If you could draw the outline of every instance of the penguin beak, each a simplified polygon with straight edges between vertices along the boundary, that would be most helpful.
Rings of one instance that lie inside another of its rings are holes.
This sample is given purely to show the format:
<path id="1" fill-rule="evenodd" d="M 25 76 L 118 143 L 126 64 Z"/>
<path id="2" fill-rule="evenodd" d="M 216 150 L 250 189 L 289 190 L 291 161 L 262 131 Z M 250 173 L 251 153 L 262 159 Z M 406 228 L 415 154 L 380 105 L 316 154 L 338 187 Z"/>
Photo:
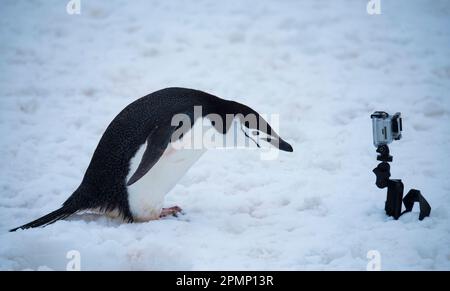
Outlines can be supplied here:
<path id="1" fill-rule="evenodd" d="M 289 152 L 293 152 L 293 149 L 291 145 L 285 141 L 280 138 L 279 141 L 279 149 L 283 151 Z"/>
<path id="2" fill-rule="evenodd" d="M 278 148 L 283 151 L 289 152 L 293 152 L 293 149 L 291 145 L 282 139 L 280 137 L 278 144 L 279 142 Z"/>
<path id="3" fill-rule="evenodd" d="M 280 150 L 288 152 L 293 152 L 293 149 L 291 145 L 282 139 L 280 138 L 276 139 L 264 138 L 262 139 L 270 143 L 274 146 L 278 148 Z"/>

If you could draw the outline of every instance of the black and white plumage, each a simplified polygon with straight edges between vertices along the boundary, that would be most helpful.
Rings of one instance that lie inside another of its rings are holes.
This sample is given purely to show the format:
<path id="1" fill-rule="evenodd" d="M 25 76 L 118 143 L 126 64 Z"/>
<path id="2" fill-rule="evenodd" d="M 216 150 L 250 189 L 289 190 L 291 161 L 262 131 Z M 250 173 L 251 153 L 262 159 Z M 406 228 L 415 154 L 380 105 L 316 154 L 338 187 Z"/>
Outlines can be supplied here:
<path id="1" fill-rule="evenodd" d="M 23 229 L 47 225 L 83 210 L 96 210 L 109 214 L 120 216 L 126 221 L 146 221 L 160 218 L 164 197 L 190 167 L 205 151 L 201 149 L 177 149 L 173 146 L 176 141 L 170 139 L 172 135 L 179 127 L 171 125 L 172 117 L 177 114 L 185 114 L 191 117 L 189 129 L 199 124 L 194 118 L 194 106 L 202 106 L 202 117 L 214 113 L 226 120 L 226 114 L 253 114 L 260 116 L 257 112 L 245 105 L 232 101 L 225 100 L 201 91 L 183 88 L 166 88 L 147 95 L 131 103 L 116 116 L 105 131 L 95 151 L 81 183 L 71 196 L 64 202 L 61 208 L 36 220 L 12 230 Z M 292 147 L 275 133 L 267 123 L 265 133 L 271 137 L 268 142 L 285 151 L 292 151 Z M 224 135 L 229 128 L 224 127 L 218 128 Z"/>

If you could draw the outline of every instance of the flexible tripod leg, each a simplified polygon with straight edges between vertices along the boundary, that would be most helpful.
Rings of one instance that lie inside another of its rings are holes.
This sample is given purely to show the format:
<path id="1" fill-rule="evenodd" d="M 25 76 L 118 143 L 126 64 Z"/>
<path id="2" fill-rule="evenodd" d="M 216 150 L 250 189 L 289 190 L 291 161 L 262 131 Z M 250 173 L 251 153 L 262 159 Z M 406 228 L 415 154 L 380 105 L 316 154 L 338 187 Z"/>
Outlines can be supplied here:
<path id="1" fill-rule="evenodd" d="M 389 155 L 389 149 L 387 145 L 382 145 L 377 148 L 377 151 L 380 155 L 376 158 L 381 161 L 373 171 L 376 176 L 376 186 L 381 189 L 387 187 L 387 195 L 385 205 L 385 211 L 388 216 L 392 216 L 396 220 L 404 213 L 411 211 L 415 202 L 419 202 L 420 210 L 419 220 L 423 220 L 425 217 L 430 215 L 431 209 L 430 205 L 422 195 L 419 190 L 411 189 L 403 199 L 404 185 L 400 179 L 390 179 L 390 166 L 388 162 L 392 160 L 392 156 Z M 402 206 L 402 202 L 404 203 L 406 210 L 401 213 Z"/>

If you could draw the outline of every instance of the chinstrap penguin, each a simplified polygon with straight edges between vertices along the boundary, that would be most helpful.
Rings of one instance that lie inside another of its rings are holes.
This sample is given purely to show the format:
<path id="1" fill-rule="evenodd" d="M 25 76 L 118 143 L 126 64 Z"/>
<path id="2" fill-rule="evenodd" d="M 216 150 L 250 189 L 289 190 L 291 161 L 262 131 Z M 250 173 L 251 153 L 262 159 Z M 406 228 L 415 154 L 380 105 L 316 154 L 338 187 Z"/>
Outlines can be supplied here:
<path id="1" fill-rule="evenodd" d="M 205 150 L 201 149 L 180 149 L 173 146 L 178 142 L 194 127 L 200 124 L 195 118 L 194 106 L 202 106 L 202 118 L 214 114 L 225 120 L 227 114 L 246 116 L 252 114 L 259 118 L 256 124 L 252 125 L 242 120 L 242 128 L 257 130 L 256 134 L 263 133 L 268 137 L 262 139 L 280 150 L 292 152 L 292 147 L 278 135 L 256 111 L 246 105 L 223 99 L 201 91 L 183 88 L 166 88 L 147 95 L 131 103 L 118 114 L 109 125 L 100 140 L 80 185 L 60 208 L 36 220 L 11 230 L 24 229 L 47 225 L 81 211 L 93 210 L 110 215 L 120 217 L 126 222 L 149 221 L 171 214 L 175 214 L 181 210 L 180 207 L 162 208 L 164 197 Z M 173 125 L 172 118 L 178 114 L 183 114 L 190 117 L 186 129 L 180 131 L 181 125 Z M 225 135 L 229 129 L 229 125 L 220 126 L 213 124 L 216 130 Z M 174 138 L 174 132 L 181 132 L 178 137 Z M 246 138 L 251 137 L 244 131 Z"/>

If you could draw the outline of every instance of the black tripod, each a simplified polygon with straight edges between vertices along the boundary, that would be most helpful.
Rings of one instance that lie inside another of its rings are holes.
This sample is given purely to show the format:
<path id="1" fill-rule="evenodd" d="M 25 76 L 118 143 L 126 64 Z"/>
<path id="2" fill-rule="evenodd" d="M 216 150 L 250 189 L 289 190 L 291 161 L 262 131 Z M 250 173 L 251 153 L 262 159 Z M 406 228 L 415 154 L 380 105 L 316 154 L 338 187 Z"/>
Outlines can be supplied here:
<path id="1" fill-rule="evenodd" d="M 403 199 L 404 185 L 400 179 L 390 179 L 390 164 L 387 162 L 392 162 L 393 158 L 389 153 L 389 149 L 387 145 L 379 145 L 376 151 L 378 153 L 377 160 L 381 161 L 373 171 L 376 176 L 376 186 L 381 189 L 382 189 L 387 187 L 387 196 L 385 204 L 385 211 L 388 216 L 393 216 L 396 220 L 403 214 L 411 211 L 415 202 L 419 202 L 420 210 L 419 220 L 423 220 L 425 217 L 430 215 L 431 209 L 429 204 L 422 195 L 420 191 L 412 188 Z M 405 210 L 401 213 L 402 203 L 403 202 L 405 206 Z"/>

